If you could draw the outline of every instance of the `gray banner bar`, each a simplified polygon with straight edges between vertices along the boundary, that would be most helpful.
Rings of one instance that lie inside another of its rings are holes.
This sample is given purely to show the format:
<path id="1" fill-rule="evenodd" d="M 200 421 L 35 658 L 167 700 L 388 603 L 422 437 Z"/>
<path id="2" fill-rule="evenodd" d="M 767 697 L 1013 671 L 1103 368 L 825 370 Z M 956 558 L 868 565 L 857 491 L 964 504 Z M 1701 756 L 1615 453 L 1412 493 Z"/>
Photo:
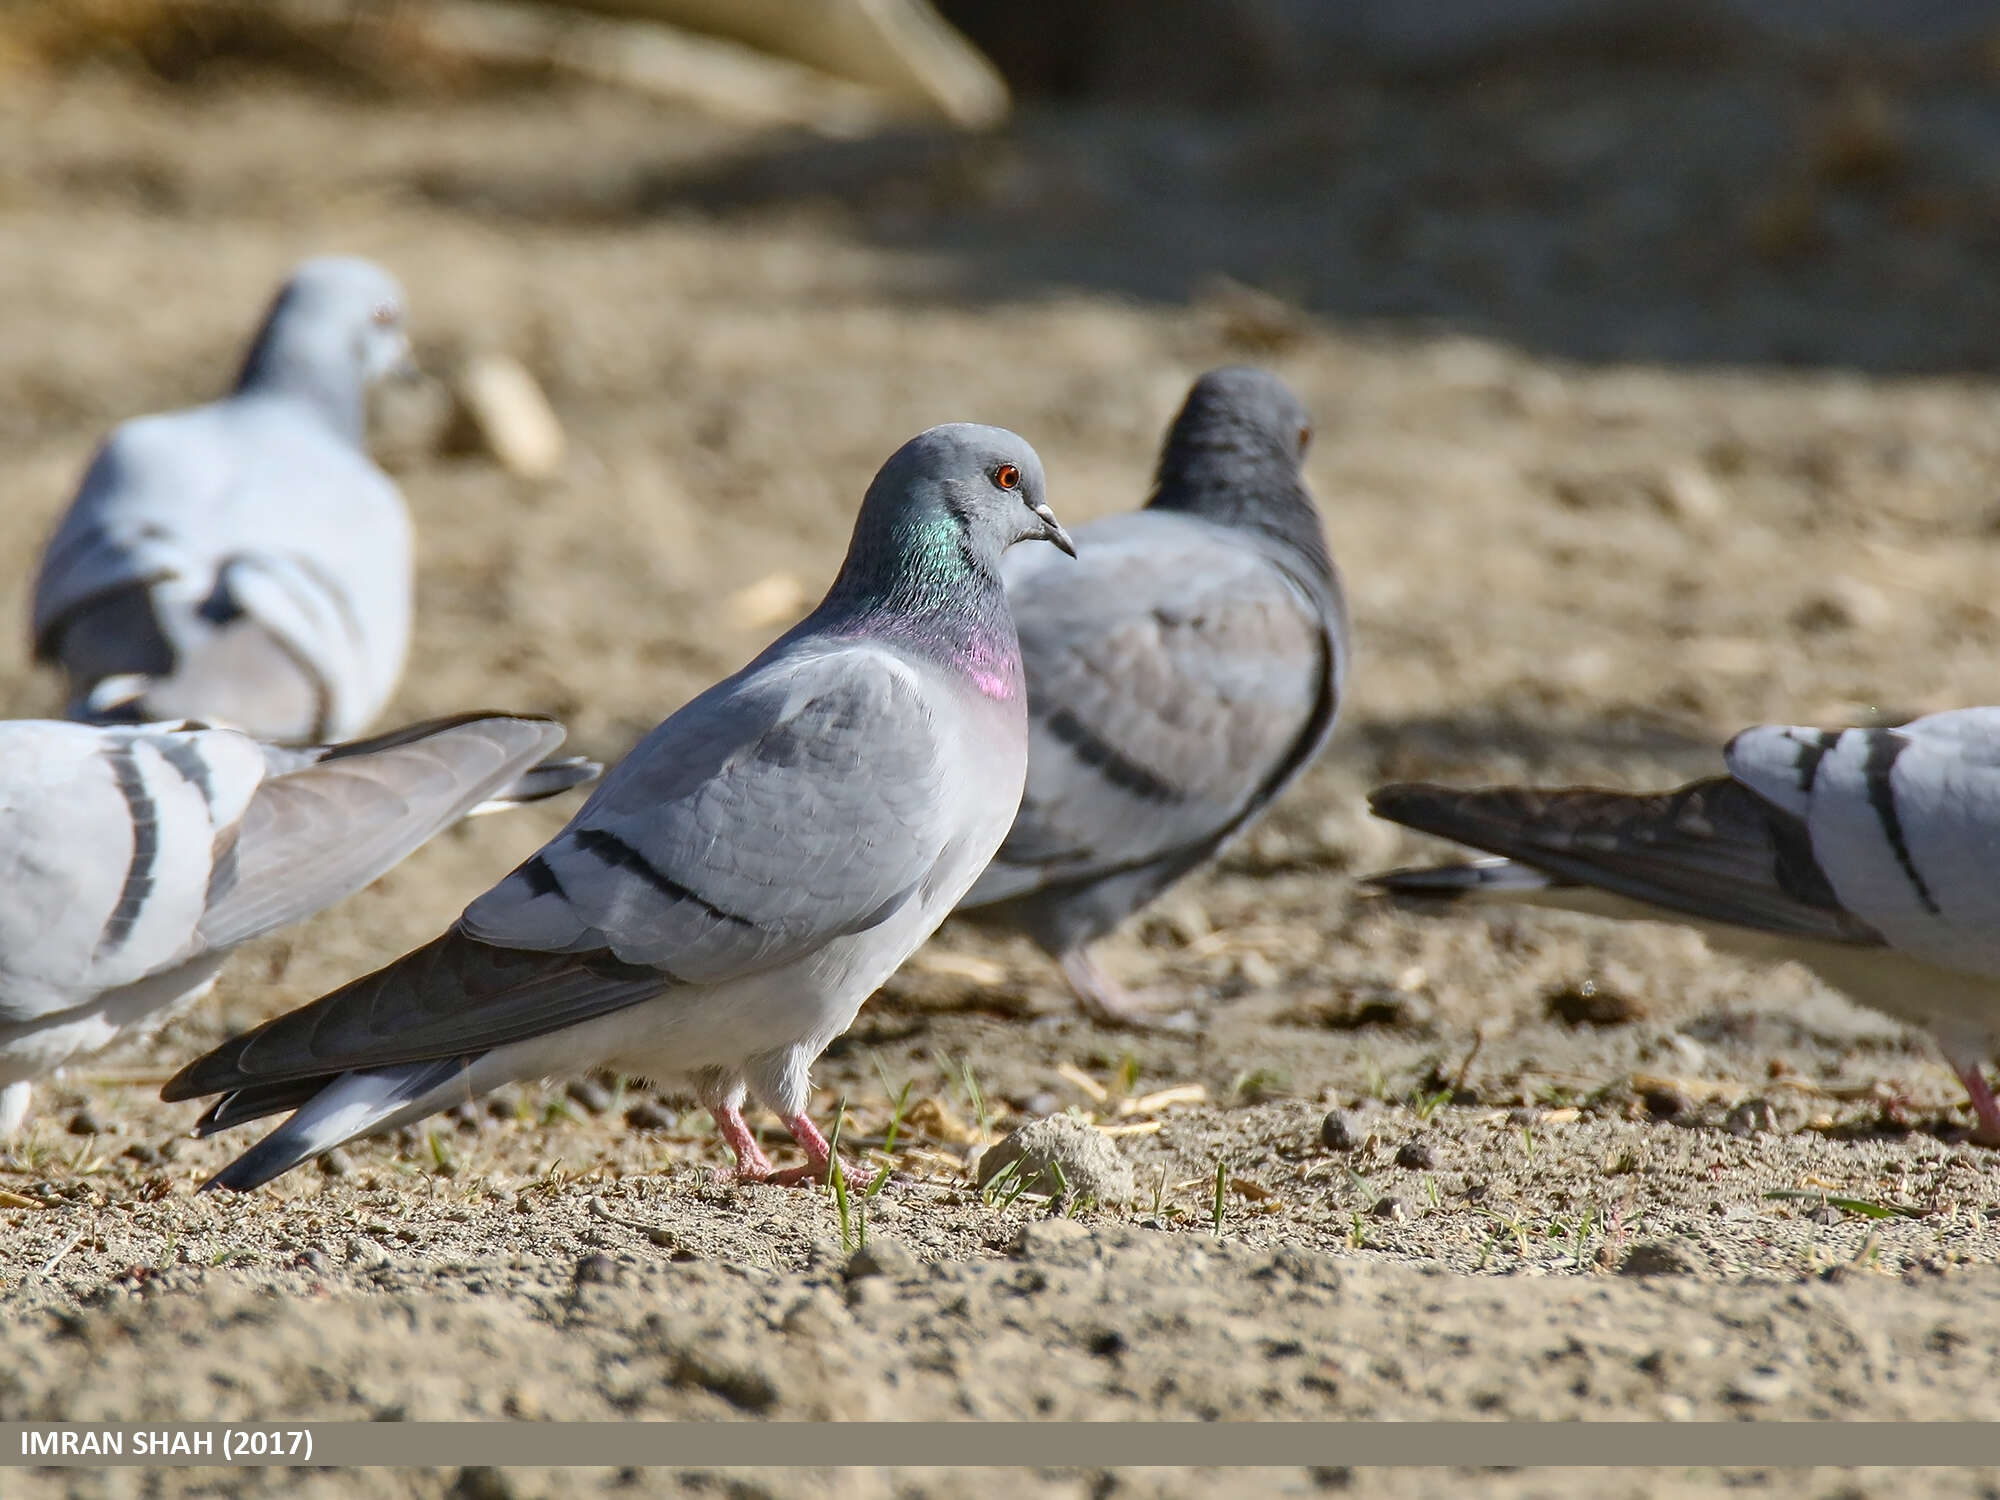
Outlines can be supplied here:
<path id="1" fill-rule="evenodd" d="M 2000 1425 L 1968 1423 L 1078 1423 L 384 1423 L 336 1422 L 292 1424 L 100 1424 L 0 1423 L 0 1466 L 223 1465 L 755 1466 L 772 1465 L 1137 1467 L 1235 1465 L 1895 1466 L 1902 1465 L 1978 1466 L 2000 1464 Z"/>

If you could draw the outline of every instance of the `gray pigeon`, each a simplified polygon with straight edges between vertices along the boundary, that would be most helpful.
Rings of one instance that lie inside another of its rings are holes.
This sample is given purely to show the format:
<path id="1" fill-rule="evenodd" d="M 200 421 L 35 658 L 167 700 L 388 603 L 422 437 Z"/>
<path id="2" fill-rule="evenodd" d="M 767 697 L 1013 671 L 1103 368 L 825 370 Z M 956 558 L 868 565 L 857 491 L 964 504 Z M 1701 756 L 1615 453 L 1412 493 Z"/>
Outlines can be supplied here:
<path id="1" fill-rule="evenodd" d="M 481 898 L 441 937 L 381 970 L 224 1044 L 166 1084 L 166 1100 L 223 1094 L 198 1125 L 203 1134 L 286 1109 L 293 1115 L 213 1180 L 245 1191 L 354 1136 L 401 1125 L 511 1081 L 607 1066 L 664 1082 L 687 1080 L 714 1114 L 743 1180 L 824 1180 L 831 1152 L 806 1113 L 809 1067 L 869 996 L 931 933 L 995 852 L 1017 807 L 1026 765 L 1026 715 L 1017 638 L 997 566 L 1005 548 L 1028 539 L 1071 545 L 1044 500 L 1040 460 L 1019 436 L 991 427 L 951 424 L 918 435 L 888 460 L 866 493 L 845 562 L 821 605 L 744 669 L 696 697 L 639 743 L 556 838 Z M 772 1109 L 807 1157 L 805 1166 L 775 1174 L 743 1118 L 745 1095 Z"/>
<path id="2" fill-rule="evenodd" d="M 371 882 L 462 815 L 552 794 L 590 779 L 599 768 L 584 760 L 540 761 L 563 740 L 562 727 L 544 719 L 486 714 L 422 723 L 374 740 L 304 750 L 267 747 L 235 731 L 182 724 L 105 727 L 50 721 L 0 722 L 0 1006 L 0 1138 L 12 1133 L 26 1117 L 33 1083 L 75 1057 L 150 1033 L 204 994 L 234 947 L 324 909 Z"/>
<path id="3" fill-rule="evenodd" d="M 2000 707 L 1938 713 L 1893 729 L 1824 730 L 1764 725 L 1741 732 L 1724 751 L 1729 774 L 1652 796 L 1590 789 L 1455 789 L 1421 784 L 1387 785 L 1370 798 L 1377 816 L 1506 857 L 1384 873 L 1372 883 L 1398 894 L 1509 900 L 1620 917 L 1684 922 L 1703 931 L 1717 947 L 1760 959 L 1797 961 L 1855 1000 L 1931 1032 L 1971 1096 L 1981 1143 L 2000 1146 L 2000 1108 L 1981 1071 L 2000 1051 L 2000 891 L 1993 878 L 1993 851 L 2000 846 Z"/>
<path id="4" fill-rule="evenodd" d="M 70 717 L 100 723 L 199 718 L 272 742 L 310 743 L 351 738 L 375 719 L 398 685 L 409 638 L 412 609 L 412 532 L 401 494 L 365 453 L 364 392 L 371 381 L 410 368 L 402 292 L 390 275 L 364 260 L 322 257 L 302 264 L 275 299 L 231 394 L 209 405 L 124 422 L 101 447 L 46 549 L 36 585 L 32 625 L 35 660 L 61 665 L 71 685 Z"/>
<path id="5" fill-rule="evenodd" d="M 1029 697 L 1031 762 L 1020 813 L 1000 852 L 963 902 L 1023 930 L 1057 960 L 1084 1008 L 1107 1023 L 1143 1023 L 1155 1002 L 1125 993 L 1092 961 L 1088 945 L 1213 855 L 1250 824 L 1317 755 L 1330 735 L 1346 683 L 1348 626 L 1341 588 L 1300 466 L 1312 431 L 1300 402 L 1278 378 L 1257 369 L 1224 367 L 1199 378 L 1167 435 L 1147 507 L 1079 528 L 1077 567 L 1053 570 L 1031 553 L 1010 558 L 1004 574 L 1020 633 Z"/>

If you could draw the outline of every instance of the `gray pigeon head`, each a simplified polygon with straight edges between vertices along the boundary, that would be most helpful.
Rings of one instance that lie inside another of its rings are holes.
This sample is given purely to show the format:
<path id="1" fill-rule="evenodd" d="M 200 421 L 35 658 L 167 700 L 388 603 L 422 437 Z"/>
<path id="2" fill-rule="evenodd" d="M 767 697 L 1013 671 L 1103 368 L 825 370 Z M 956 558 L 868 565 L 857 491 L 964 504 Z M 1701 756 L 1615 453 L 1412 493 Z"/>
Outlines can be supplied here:
<path id="1" fill-rule="evenodd" d="M 1222 524 L 1248 526 L 1278 537 L 1307 554 L 1321 572 L 1330 568 L 1317 513 L 1300 470 L 1312 435 L 1311 419 L 1296 395 L 1277 376 L 1253 367 L 1223 367 L 1206 373 L 1195 382 L 1165 439 L 1149 507 L 1195 514 Z"/>
<path id="2" fill-rule="evenodd" d="M 405 321 L 405 301 L 401 287 L 390 274 L 367 260 L 345 257 L 319 257 L 302 263 L 283 286 L 269 309 L 237 384 L 240 391 L 280 391 L 302 395 L 322 406 L 358 436 L 363 393 L 369 385 L 389 375 L 405 373 L 414 368 Z"/>
<path id="3" fill-rule="evenodd" d="M 976 580 L 990 580 L 996 588 L 999 556 L 1017 541 L 1046 540 L 1074 555 L 1073 545 L 1044 498 L 1044 473 L 1037 453 L 1023 438 L 1002 428 L 960 423 L 932 427 L 903 444 L 878 471 L 865 496 L 841 578 L 848 587 L 880 594 L 910 592 L 946 599 Z"/>
<path id="4" fill-rule="evenodd" d="M 1192 476 L 1208 469 L 1225 468 L 1232 472 L 1267 467 L 1297 472 L 1312 437 L 1311 418 L 1293 391 L 1275 375 L 1255 367 L 1231 366 L 1208 371 L 1194 383 L 1168 434 L 1161 461 L 1161 473 Z"/>

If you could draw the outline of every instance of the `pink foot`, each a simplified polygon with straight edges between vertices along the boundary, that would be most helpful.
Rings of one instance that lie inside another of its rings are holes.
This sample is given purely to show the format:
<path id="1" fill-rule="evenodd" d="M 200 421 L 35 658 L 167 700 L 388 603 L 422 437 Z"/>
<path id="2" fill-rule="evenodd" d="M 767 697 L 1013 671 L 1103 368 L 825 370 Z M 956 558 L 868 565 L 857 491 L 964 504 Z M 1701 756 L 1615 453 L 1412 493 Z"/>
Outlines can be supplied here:
<path id="1" fill-rule="evenodd" d="M 1954 1069 L 1967 1091 L 1978 1121 L 1972 1137 L 1975 1143 L 1991 1147 L 2000 1146 L 2000 1104 L 1985 1079 L 1981 1065 L 1975 1061 L 1962 1064 L 1954 1064 Z"/>
<path id="2" fill-rule="evenodd" d="M 720 1185 L 740 1181 L 760 1181 L 766 1179 L 772 1171 L 771 1163 L 762 1151 L 743 1116 L 739 1102 L 722 1102 L 710 1106 L 720 1133 L 735 1157 L 735 1167 L 728 1169 L 718 1169 L 713 1178 Z"/>
<path id="3" fill-rule="evenodd" d="M 737 1153 L 737 1167 L 717 1174 L 717 1183 L 755 1182 L 783 1186 L 819 1185 L 828 1182 L 833 1156 L 831 1147 L 806 1115 L 780 1116 L 781 1122 L 807 1156 L 806 1165 L 780 1170 L 774 1169 L 751 1135 L 738 1108 L 728 1108 L 716 1114 L 725 1139 Z M 843 1162 L 843 1171 L 850 1185 L 860 1180 Z"/>
<path id="4" fill-rule="evenodd" d="M 1128 1029 L 1187 1032 L 1195 1029 L 1194 1016 L 1182 1005 L 1182 997 L 1168 992 L 1134 992 L 1126 990 L 1102 970 L 1084 949 L 1075 949 L 1058 959 L 1062 970 L 1085 1013 L 1102 1025 Z"/>

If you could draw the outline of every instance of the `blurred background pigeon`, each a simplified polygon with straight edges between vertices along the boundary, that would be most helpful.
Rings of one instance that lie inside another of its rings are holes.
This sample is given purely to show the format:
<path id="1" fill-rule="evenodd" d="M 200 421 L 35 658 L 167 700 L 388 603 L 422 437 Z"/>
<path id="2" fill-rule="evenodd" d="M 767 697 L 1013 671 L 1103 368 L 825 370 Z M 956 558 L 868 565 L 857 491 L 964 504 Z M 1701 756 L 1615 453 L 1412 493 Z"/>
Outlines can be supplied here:
<path id="1" fill-rule="evenodd" d="M 1161 1002 L 1127 994 L 1091 960 L 1088 945 L 1212 856 L 1257 816 L 1318 754 L 1332 730 L 1347 678 L 1348 628 L 1340 585 L 1300 466 L 1312 431 L 1302 404 L 1276 376 L 1250 368 L 1223 368 L 1198 379 L 1168 434 L 1148 506 L 1078 528 L 1079 564 L 1053 568 L 1031 553 L 1009 560 L 1004 574 L 1020 631 L 1029 692 L 1030 767 L 1021 809 L 1004 845 L 963 903 L 1017 926 L 1055 957 L 1085 1009 L 1103 1022 L 1141 1023 Z"/>
<path id="2" fill-rule="evenodd" d="M 365 394 L 370 383 L 411 366 L 401 289 L 385 271 L 363 260 L 323 257 L 304 263 L 279 291 L 229 396 L 199 408 L 131 420 L 115 430 L 97 454 L 43 556 L 33 607 L 33 652 L 68 674 L 71 718 L 125 723 L 191 717 L 233 726 L 263 741 L 309 743 L 353 737 L 376 718 L 397 686 L 409 641 L 412 607 L 412 530 L 401 495 L 365 450 Z"/>

